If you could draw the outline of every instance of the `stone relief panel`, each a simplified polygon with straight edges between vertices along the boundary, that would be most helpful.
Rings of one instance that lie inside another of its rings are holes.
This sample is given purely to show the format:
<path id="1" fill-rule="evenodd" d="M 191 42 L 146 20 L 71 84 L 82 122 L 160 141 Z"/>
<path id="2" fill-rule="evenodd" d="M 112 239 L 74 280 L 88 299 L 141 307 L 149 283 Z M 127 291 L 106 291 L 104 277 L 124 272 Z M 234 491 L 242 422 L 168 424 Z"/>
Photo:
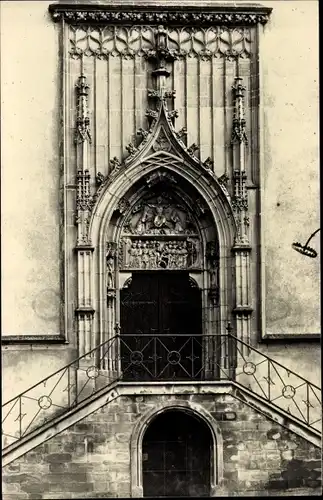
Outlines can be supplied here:
<path id="1" fill-rule="evenodd" d="M 200 244 L 197 238 L 173 239 L 168 239 L 164 240 L 156 238 L 152 239 L 148 239 L 128 238 L 124 237 L 121 242 L 120 253 L 120 263 L 122 269 L 141 270 L 159 270 L 163 269 L 182 270 L 201 267 L 200 250 Z"/>
<path id="2" fill-rule="evenodd" d="M 173 202 L 171 198 L 165 194 L 164 196 L 160 196 L 145 200 L 137 204 L 126 221 L 124 228 L 125 233 L 141 235 L 179 235 L 184 234 L 189 235 L 197 233 L 197 229 L 191 217 L 187 212 L 186 208 Z"/>
<path id="3" fill-rule="evenodd" d="M 120 269 L 128 270 L 149 269 L 170 269 L 177 270 L 201 268 L 201 247 L 196 226 L 186 207 L 175 201 L 167 192 L 160 195 L 154 195 L 142 200 L 134 206 L 125 221 L 119 251 L 119 261 Z"/>

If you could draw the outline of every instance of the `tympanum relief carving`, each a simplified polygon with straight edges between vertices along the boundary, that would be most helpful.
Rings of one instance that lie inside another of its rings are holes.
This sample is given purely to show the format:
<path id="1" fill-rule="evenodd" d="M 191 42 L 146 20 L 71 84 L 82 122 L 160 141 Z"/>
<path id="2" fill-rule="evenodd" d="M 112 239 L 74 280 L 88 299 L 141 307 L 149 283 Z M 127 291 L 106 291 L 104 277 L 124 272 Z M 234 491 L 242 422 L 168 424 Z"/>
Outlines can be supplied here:
<path id="1" fill-rule="evenodd" d="M 177 269 L 200 268 L 201 264 L 199 239 L 196 226 L 186 208 L 166 194 L 162 196 L 154 196 L 137 203 L 124 222 L 123 234 L 120 245 L 120 265 L 122 269 Z"/>
<path id="2" fill-rule="evenodd" d="M 172 199 L 168 197 L 158 196 L 141 202 L 136 204 L 126 222 L 124 228 L 125 232 L 132 234 L 153 234 L 158 235 L 177 234 L 196 234 L 196 227 L 185 207 L 175 203 Z"/>
<path id="3" fill-rule="evenodd" d="M 123 269 L 140 270 L 156 270 L 164 269 L 181 270 L 199 267 L 199 246 L 198 242 L 192 239 L 182 240 L 167 240 L 163 241 L 157 240 L 123 238 L 121 251 L 122 259 L 122 265 Z"/>

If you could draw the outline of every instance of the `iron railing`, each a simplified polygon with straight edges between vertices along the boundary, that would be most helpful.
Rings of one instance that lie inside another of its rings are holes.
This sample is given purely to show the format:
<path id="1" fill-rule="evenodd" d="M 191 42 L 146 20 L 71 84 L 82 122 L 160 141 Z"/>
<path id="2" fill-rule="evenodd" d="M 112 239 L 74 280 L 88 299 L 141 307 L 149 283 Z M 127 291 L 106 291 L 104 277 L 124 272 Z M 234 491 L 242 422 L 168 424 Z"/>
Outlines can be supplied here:
<path id="1" fill-rule="evenodd" d="M 59 416 L 74 408 L 87 399 L 119 381 L 200 381 L 231 380 L 248 389 L 263 399 L 290 414 L 299 421 L 312 429 L 321 430 L 321 389 L 294 372 L 232 335 L 178 335 L 166 334 L 158 335 L 146 334 L 126 335 L 120 334 L 103 343 L 44 379 L 4 404 L 2 408 L 2 443 L 3 449 Z"/>
<path id="2" fill-rule="evenodd" d="M 234 349 L 237 359 L 237 368 L 235 371 L 235 382 L 251 391 L 280 409 L 283 410 L 307 426 L 322 433 L 322 419 L 321 388 L 307 380 L 297 373 L 292 371 L 280 363 L 267 356 L 260 351 L 237 338 L 233 337 L 233 342 L 236 344 Z"/>

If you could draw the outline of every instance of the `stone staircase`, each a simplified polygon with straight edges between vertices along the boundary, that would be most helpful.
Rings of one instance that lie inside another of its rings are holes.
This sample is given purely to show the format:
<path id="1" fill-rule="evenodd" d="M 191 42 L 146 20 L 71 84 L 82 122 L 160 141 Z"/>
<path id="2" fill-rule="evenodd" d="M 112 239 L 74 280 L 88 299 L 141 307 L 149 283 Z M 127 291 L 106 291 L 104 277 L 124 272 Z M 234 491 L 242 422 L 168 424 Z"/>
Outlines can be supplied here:
<path id="1" fill-rule="evenodd" d="M 228 334 L 220 336 L 188 336 L 168 336 L 176 341 L 177 351 L 171 349 L 170 344 L 165 342 L 165 337 L 147 335 L 144 342 L 140 336 L 140 346 L 134 342 L 135 337 L 117 335 L 39 382 L 3 405 L 2 410 L 2 447 L 3 465 L 7 464 L 111 402 L 123 396 L 154 395 L 170 396 L 176 394 L 228 394 L 256 411 L 319 447 L 321 440 L 321 389 L 297 374 L 232 335 Z M 160 351 L 160 344 L 166 349 L 163 365 L 149 365 L 152 356 L 145 354 L 147 344 L 153 341 Z M 183 352 L 181 345 L 189 346 L 192 353 L 190 364 L 179 359 L 178 353 Z M 177 359 L 176 363 L 170 359 L 170 354 Z M 161 377 L 160 373 L 167 373 L 167 377 Z"/>

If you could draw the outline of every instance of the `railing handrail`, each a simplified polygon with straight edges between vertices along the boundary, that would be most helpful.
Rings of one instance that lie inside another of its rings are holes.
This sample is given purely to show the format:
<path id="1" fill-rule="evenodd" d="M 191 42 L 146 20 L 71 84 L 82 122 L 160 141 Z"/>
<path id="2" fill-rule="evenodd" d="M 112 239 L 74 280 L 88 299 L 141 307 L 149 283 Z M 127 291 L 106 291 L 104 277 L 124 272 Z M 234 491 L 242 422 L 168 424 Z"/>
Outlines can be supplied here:
<path id="1" fill-rule="evenodd" d="M 220 334 L 186 333 L 164 333 L 160 332 L 148 333 L 122 333 L 118 331 L 113 337 L 102 342 L 95 347 L 44 378 L 2 405 L 4 417 L 1 424 L 6 426 L 2 432 L 5 439 L 20 439 L 42 425 L 42 418 L 37 420 L 39 411 L 54 407 L 46 416 L 44 422 L 49 422 L 62 410 L 66 413 L 71 409 L 75 409 L 93 395 L 102 394 L 102 390 L 106 391 L 111 384 L 118 384 L 123 381 L 136 380 L 139 384 L 147 379 L 164 382 L 174 378 L 179 380 L 203 380 L 207 381 L 225 380 L 247 387 L 255 394 L 272 403 L 281 410 L 286 411 L 284 399 L 277 403 L 278 398 L 292 399 L 294 405 L 292 416 L 303 424 L 315 430 L 318 422 L 317 409 L 321 410 L 321 389 L 317 386 L 249 344 L 229 332 Z M 270 386 L 272 376 L 277 376 L 279 384 L 273 398 Z M 255 380 L 252 388 L 243 375 L 253 375 Z M 266 379 L 267 385 L 264 389 L 260 383 L 262 378 Z M 29 411 L 30 399 L 35 401 L 36 409 L 32 404 Z M 307 411 L 302 408 L 302 400 L 307 406 Z M 296 382 L 289 379 L 290 374 L 296 378 Z M 84 371 L 79 378 L 78 368 Z M 306 392 L 304 401 L 304 387 Z M 264 378 L 263 368 L 266 372 Z M 42 384 L 48 389 L 43 389 Z"/>
<path id="2" fill-rule="evenodd" d="M 26 392 L 28 392 L 33 389 L 40 384 L 45 382 L 50 378 L 63 371 L 67 369 L 71 366 L 76 363 L 83 358 L 87 357 L 88 355 L 97 350 L 104 345 L 108 344 L 114 340 L 119 337 L 119 335 L 115 335 L 115 336 L 97 345 L 97 346 L 81 356 L 80 357 L 76 358 L 71 362 L 54 372 L 49 375 L 45 378 L 36 383 L 24 391 L 2 404 L 2 407 L 12 402 L 16 399 L 23 396 Z"/>
<path id="3" fill-rule="evenodd" d="M 236 341 L 244 345 L 249 349 L 251 349 L 259 354 L 271 362 L 279 366 L 290 373 L 301 379 L 306 383 L 321 391 L 321 387 L 320 387 L 301 376 L 265 354 L 249 344 L 238 338 L 230 333 L 222 334 L 194 334 L 192 333 L 188 334 L 154 333 L 150 334 L 138 333 L 121 333 L 123 334 L 118 334 L 107 340 L 101 343 L 83 355 L 76 358 L 66 365 L 42 379 L 24 391 L 2 404 L 3 407 L 12 402 L 23 395 L 62 371 L 67 370 L 68 368 L 89 355 L 93 352 L 98 350 L 101 347 L 109 344 L 118 338 L 127 337 L 167 337 L 171 338 L 176 337 L 198 337 L 207 338 L 211 337 L 216 338 L 226 338 L 230 337 Z"/>
<path id="4" fill-rule="evenodd" d="M 240 339 L 229 333 L 228 334 L 228 335 L 244 345 L 248 348 L 251 349 L 264 357 L 268 360 L 274 363 L 290 373 L 296 376 L 301 379 L 305 382 L 311 385 L 320 390 L 322 390 L 321 387 L 320 387 L 306 379 L 300 375 L 273 359 L 257 349 L 249 344 L 248 344 Z"/>

